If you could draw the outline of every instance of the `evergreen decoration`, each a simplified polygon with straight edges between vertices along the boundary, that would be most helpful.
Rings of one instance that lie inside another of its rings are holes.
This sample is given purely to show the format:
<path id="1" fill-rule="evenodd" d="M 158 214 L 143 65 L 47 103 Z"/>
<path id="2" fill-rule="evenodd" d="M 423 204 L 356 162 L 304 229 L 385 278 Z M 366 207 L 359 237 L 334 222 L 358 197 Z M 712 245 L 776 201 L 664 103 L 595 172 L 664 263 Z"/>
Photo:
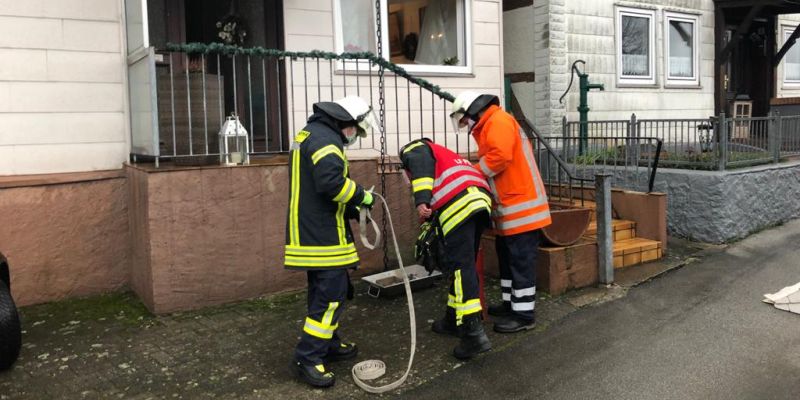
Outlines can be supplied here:
<path id="1" fill-rule="evenodd" d="M 183 52 L 189 54 L 214 54 L 268 57 L 283 59 L 314 58 L 328 60 L 368 60 L 374 65 L 379 65 L 399 76 L 404 78 L 432 92 L 440 98 L 452 102 L 456 99 L 453 95 L 428 81 L 411 75 L 403 68 L 382 58 L 370 52 L 347 52 L 339 54 L 331 52 L 316 50 L 305 52 L 296 52 L 258 47 L 251 47 L 247 48 L 219 43 L 191 43 L 181 44 L 167 43 L 166 50 L 174 52 Z"/>

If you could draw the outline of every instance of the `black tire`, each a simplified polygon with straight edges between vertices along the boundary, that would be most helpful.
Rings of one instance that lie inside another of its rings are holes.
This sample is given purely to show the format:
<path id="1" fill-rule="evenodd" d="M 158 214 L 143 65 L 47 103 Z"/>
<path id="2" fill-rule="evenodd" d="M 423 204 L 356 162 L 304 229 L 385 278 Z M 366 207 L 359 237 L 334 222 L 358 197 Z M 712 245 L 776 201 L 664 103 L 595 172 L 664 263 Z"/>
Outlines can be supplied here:
<path id="1" fill-rule="evenodd" d="M 20 321 L 16 306 L 5 282 L 0 279 L 0 371 L 5 370 L 10 368 L 18 358 L 21 346 L 21 330 Z"/>

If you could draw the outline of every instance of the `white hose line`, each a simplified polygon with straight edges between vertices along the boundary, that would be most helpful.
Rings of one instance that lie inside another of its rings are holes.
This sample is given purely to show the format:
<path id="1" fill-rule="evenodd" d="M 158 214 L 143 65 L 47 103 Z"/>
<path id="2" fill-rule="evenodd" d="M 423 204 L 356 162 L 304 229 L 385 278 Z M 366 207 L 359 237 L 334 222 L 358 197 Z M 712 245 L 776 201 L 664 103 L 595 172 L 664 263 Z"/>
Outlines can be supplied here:
<path id="1" fill-rule="evenodd" d="M 388 218 L 398 262 L 402 273 L 404 285 L 407 297 L 410 323 L 411 343 L 410 354 L 407 368 L 402 377 L 395 381 L 384 386 L 374 387 L 369 385 L 362 381 L 375 379 L 381 376 L 385 373 L 385 365 L 383 361 L 379 360 L 368 360 L 357 363 L 352 369 L 352 375 L 355 383 L 364 390 L 371 393 L 383 393 L 395 389 L 404 383 L 408 376 L 411 370 L 415 353 L 416 343 L 416 327 L 415 312 L 409 278 L 405 270 L 402 260 L 398 244 L 389 209 L 385 199 L 380 194 L 374 193 L 372 194 L 382 201 L 385 213 Z M 369 217 L 369 212 L 365 207 L 361 209 L 360 220 L 361 239 L 367 247 L 373 248 L 379 243 L 380 235 L 374 244 L 369 244 L 364 233 L 367 217 Z M 374 226 L 375 232 L 379 233 L 376 226 Z M 375 225 L 374 221 L 370 222 Z"/>

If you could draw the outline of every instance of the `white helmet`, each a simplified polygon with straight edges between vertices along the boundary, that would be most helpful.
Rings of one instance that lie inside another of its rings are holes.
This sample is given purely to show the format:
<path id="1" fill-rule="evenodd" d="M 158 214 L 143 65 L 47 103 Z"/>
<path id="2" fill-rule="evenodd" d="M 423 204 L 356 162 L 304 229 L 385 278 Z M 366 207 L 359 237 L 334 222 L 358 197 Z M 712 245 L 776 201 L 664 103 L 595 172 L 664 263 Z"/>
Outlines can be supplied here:
<path id="1" fill-rule="evenodd" d="M 450 117 L 455 132 L 460 132 L 463 127 L 460 121 L 466 116 L 474 117 L 489 104 L 499 104 L 499 100 L 495 95 L 482 94 L 472 91 L 463 91 L 455 99 L 452 104 Z"/>
<path id="2" fill-rule="evenodd" d="M 363 137 L 367 137 L 367 129 L 371 128 L 375 131 L 380 132 L 380 127 L 376 117 L 370 105 L 358 96 L 348 96 L 334 102 L 338 104 L 347 111 L 354 121 L 356 121 L 359 129 L 358 136 Z"/>
<path id="3" fill-rule="evenodd" d="M 332 102 L 322 102 L 314 104 L 314 107 L 321 110 L 334 119 L 345 122 L 356 122 L 358 129 L 358 136 L 363 138 L 367 136 L 367 129 L 371 128 L 376 131 L 380 132 L 380 126 L 374 113 L 371 106 L 361 98 L 357 96 L 349 96 Z"/>

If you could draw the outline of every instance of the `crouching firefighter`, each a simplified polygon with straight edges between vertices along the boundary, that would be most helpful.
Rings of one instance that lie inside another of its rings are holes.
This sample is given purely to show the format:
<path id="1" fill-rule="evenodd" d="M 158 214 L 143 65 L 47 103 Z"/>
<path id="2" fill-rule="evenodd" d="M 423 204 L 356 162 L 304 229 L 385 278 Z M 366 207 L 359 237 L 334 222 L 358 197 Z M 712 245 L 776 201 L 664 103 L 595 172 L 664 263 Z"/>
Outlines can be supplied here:
<path id="1" fill-rule="evenodd" d="M 359 207 L 373 207 L 373 198 L 371 193 L 349 178 L 349 166 L 343 148 L 366 136 L 368 128 L 379 129 L 371 108 L 362 98 L 350 96 L 334 102 L 320 102 L 313 105 L 313 112 L 306 125 L 294 138 L 290 155 L 290 181 L 285 253 L 285 268 L 306 271 L 308 287 L 307 296 L 307 315 L 300 341 L 296 347 L 292 370 L 298 378 L 314 387 L 329 387 L 335 383 L 335 377 L 327 368 L 327 363 L 356 357 L 357 351 L 355 344 L 343 342 L 336 332 L 346 297 L 353 297 L 347 270 L 357 268 L 359 260 L 350 226 L 346 218 L 357 217 Z"/>
<path id="2" fill-rule="evenodd" d="M 482 175 L 473 168 L 469 162 L 446 148 L 426 139 L 419 139 L 406 144 L 399 152 L 403 167 L 410 181 L 418 214 L 421 219 L 433 219 L 433 225 L 438 225 L 441 233 L 440 243 L 443 247 L 441 265 L 446 275 L 452 275 L 445 316 L 433 323 L 432 328 L 435 333 L 457 336 L 461 340 L 452 352 L 456 358 L 467 359 L 492 348 L 481 322 L 481 306 L 479 296 L 479 281 L 475 266 L 481 235 L 490 222 L 491 201 L 489 187 Z"/>

